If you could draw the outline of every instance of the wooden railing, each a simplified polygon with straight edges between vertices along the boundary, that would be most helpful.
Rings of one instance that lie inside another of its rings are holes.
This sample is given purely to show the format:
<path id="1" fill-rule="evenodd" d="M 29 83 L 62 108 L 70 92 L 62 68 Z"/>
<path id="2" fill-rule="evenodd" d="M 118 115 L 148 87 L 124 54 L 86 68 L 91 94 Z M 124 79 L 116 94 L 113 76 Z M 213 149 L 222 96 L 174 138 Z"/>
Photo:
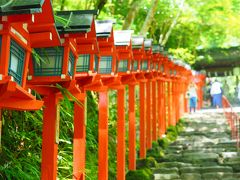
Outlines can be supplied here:
<path id="1" fill-rule="evenodd" d="M 239 144 L 240 138 L 240 118 L 238 114 L 234 110 L 232 106 L 228 100 L 225 96 L 223 96 L 222 101 L 224 113 L 225 116 L 231 129 L 231 135 L 233 140 L 236 140 L 236 144 L 237 148 L 240 148 L 240 142 Z"/>

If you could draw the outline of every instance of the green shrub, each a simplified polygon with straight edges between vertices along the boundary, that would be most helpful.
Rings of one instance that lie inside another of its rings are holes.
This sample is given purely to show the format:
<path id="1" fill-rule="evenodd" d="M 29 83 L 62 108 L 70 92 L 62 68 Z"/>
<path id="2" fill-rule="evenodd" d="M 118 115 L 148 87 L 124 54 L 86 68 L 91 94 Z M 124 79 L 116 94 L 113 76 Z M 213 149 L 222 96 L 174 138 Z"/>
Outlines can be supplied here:
<path id="1" fill-rule="evenodd" d="M 126 180 L 149 180 L 153 179 L 153 175 L 151 170 L 147 169 L 138 169 L 140 170 L 130 171 L 126 174 Z"/>

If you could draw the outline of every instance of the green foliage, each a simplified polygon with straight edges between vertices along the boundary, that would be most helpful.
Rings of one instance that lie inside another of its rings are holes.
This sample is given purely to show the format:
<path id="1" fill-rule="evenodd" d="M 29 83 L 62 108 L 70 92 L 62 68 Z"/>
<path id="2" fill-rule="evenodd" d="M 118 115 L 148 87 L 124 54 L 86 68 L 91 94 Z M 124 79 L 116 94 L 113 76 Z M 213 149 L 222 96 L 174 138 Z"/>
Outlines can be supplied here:
<path id="1" fill-rule="evenodd" d="M 154 179 L 151 177 L 153 176 L 149 169 L 138 169 L 140 170 L 130 171 L 126 174 L 126 180 L 150 180 Z"/>
<path id="2" fill-rule="evenodd" d="M 137 165 L 137 169 L 149 168 L 156 167 L 157 163 L 155 159 L 152 157 L 148 157 L 145 159 L 138 159 L 136 163 Z"/>
<path id="3" fill-rule="evenodd" d="M 193 55 L 191 51 L 188 49 L 183 48 L 171 49 L 170 47 L 169 52 L 170 53 L 172 53 L 176 59 L 180 59 L 180 60 L 184 61 L 189 64 L 194 64 L 195 62 L 195 55 Z"/>
<path id="4" fill-rule="evenodd" d="M 0 154 L 0 179 L 24 179 L 28 180 L 33 179 L 40 179 L 40 157 L 42 138 L 41 140 L 42 115 L 41 111 L 31 112 L 21 112 L 3 110 L 3 118 L 2 141 L 2 151 Z"/>

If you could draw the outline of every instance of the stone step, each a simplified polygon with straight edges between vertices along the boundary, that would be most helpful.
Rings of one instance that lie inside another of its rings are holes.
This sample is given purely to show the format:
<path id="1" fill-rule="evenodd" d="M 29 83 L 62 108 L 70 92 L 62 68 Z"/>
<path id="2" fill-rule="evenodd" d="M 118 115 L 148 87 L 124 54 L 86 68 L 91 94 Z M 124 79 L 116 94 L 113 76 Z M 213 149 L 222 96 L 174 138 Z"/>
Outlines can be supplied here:
<path id="1" fill-rule="evenodd" d="M 201 166 L 203 167 L 199 166 L 193 166 L 191 167 L 185 167 L 179 168 L 179 170 L 180 174 L 187 173 L 206 173 L 221 172 L 226 172 L 233 173 L 233 170 L 231 166 Z"/>
<path id="2" fill-rule="evenodd" d="M 178 168 L 174 167 L 170 168 L 156 168 L 152 169 L 152 170 L 154 174 L 179 174 L 179 172 Z"/>
<path id="3" fill-rule="evenodd" d="M 169 153 L 171 154 L 166 154 L 164 157 L 157 159 L 157 162 L 160 162 L 158 163 L 163 162 L 170 162 L 177 161 L 181 161 L 182 157 L 182 154 L 175 154 Z"/>
<path id="4" fill-rule="evenodd" d="M 203 173 L 202 176 L 202 180 L 220 180 L 228 178 L 232 178 L 233 177 L 233 173 L 227 172 L 213 172 L 209 173 Z"/>
<path id="5" fill-rule="evenodd" d="M 184 167 L 190 167 L 193 165 L 189 163 L 178 162 L 174 161 L 175 162 L 166 162 L 158 163 L 157 167 L 160 168 L 165 167 L 166 168 L 170 168 L 175 167 L 179 169 L 179 168 Z"/>
<path id="6" fill-rule="evenodd" d="M 202 173 L 207 173 L 222 172 L 227 172 L 232 173 L 233 171 L 232 167 L 228 166 L 211 166 L 209 167 L 202 167 L 201 170 Z"/>
<path id="7" fill-rule="evenodd" d="M 197 163 L 206 162 L 218 162 L 218 159 L 219 155 L 215 153 L 206 153 L 198 152 L 194 152 L 192 153 L 183 153 L 183 157 L 182 161 L 195 164 Z"/>
<path id="8" fill-rule="evenodd" d="M 193 167 L 183 167 L 179 169 L 180 173 L 182 174 L 191 173 L 195 173 L 193 174 L 197 173 L 201 173 L 201 167 L 195 167 L 191 166 Z"/>
<path id="9" fill-rule="evenodd" d="M 197 173 L 184 173 L 182 174 L 181 175 L 181 179 L 184 180 L 201 180 L 201 174 Z"/>
<path id="10" fill-rule="evenodd" d="M 180 176 L 177 174 L 154 174 L 154 179 L 157 180 L 175 180 L 180 179 Z"/>

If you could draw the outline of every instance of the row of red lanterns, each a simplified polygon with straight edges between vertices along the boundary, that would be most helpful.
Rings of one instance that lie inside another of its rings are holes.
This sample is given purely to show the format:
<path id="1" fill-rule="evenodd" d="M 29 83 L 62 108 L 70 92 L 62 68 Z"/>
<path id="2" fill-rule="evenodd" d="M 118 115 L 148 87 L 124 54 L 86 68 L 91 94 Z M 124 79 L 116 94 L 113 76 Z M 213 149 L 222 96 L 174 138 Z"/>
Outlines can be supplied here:
<path id="1" fill-rule="evenodd" d="M 151 118 L 155 119 L 153 125 L 146 124 L 146 114 L 150 109 L 145 110 L 145 102 L 151 107 L 150 97 L 146 100 L 150 92 L 150 87 L 154 88 L 152 98 L 156 108 L 156 96 L 159 101 L 159 113 L 165 113 L 164 109 L 164 89 L 169 88 L 168 93 L 176 91 L 172 102 L 183 94 L 192 75 L 189 67 L 183 63 L 175 61 L 167 55 L 159 45 L 152 45 L 152 40 L 139 36 L 132 36 L 133 31 L 113 31 L 114 22 L 110 20 L 96 21 L 94 18 L 97 12 L 92 10 L 80 11 L 63 11 L 55 13 L 57 18 L 63 20 L 55 23 L 52 7 L 50 0 L 40 1 L 37 3 L 21 4 L 21 2 L 9 3 L 4 6 L 0 12 L 0 92 L 0 108 L 19 110 L 36 110 L 42 108 L 44 104 L 42 159 L 41 169 L 42 179 L 56 179 L 57 165 L 57 139 L 59 128 L 59 102 L 63 97 L 60 92 L 58 85 L 67 89 L 77 99 L 81 102 L 82 106 L 74 105 L 74 143 L 73 147 L 74 165 L 74 176 L 84 179 L 85 157 L 85 127 L 85 108 L 86 98 L 85 94 L 87 90 L 99 92 L 99 179 L 107 179 L 108 164 L 107 159 L 108 134 L 107 130 L 108 120 L 108 89 L 117 90 L 118 120 L 118 133 L 117 137 L 118 143 L 117 151 L 118 161 L 118 179 L 124 179 L 125 173 L 125 129 L 124 107 L 125 91 L 125 85 L 129 85 L 129 95 L 130 133 L 132 133 L 129 162 L 130 169 L 135 169 L 135 143 L 136 139 L 135 119 L 135 85 L 140 85 L 140 103 L 141 109 L 140 126 L 141 142 L 140 157 L 144 157 L 146 152 L 145 135 L 150 138 L 151 134 L 145 134 L 145 129 L 155 129 L 155 138 L 158 123 L 159 136 L 165 132 L 166 126 L 162 127 L 163 120 L 156 122 L 156 109 Z M 34 90 L 42 96 L 44 101 L 38 100 L 30 93 L 29 89 Z M 174 119 L 180 117 L 179 109 L 175 109 Z M 172 118 L 170 114 L 171 109 L 169 104 L 168 121 Z M 155 95 L 158 86 L 158 96 Z M 165 82 L 169 83 L 168 87 Z"/>

